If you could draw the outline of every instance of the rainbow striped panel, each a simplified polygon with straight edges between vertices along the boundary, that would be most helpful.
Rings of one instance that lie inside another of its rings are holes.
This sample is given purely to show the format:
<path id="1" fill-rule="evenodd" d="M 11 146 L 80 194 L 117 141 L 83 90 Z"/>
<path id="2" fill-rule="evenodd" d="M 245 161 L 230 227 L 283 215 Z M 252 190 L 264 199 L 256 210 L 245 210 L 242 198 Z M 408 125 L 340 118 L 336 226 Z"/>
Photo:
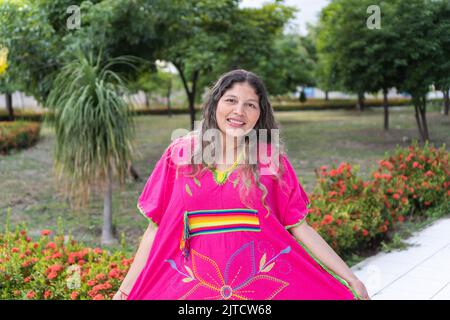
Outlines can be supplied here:
<path id="1" fill-rule="evenodd" d="M 258 215 L 256 210 L 245 208 L 239 208 L 235 209 L 209 210 L 191 211 L 187 213 L 188 217 L 189 233 L 192 236 L 204 234 L 208 234 L 239 231 L 247 231 L 260 232 L 260 227 Z"/>

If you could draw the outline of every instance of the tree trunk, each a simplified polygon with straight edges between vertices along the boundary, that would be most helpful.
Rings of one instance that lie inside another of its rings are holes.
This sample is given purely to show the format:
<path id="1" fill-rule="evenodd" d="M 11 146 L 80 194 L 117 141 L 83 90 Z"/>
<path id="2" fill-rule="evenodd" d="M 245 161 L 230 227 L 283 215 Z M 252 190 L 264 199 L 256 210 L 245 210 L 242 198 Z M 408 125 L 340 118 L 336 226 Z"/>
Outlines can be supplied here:
<path id="1" fill-rule="evenodd" d="M 388 90 L 383 90 L 384 106 L 384 129 L 385 131 L 389 130 L 389 115 L 388 94 Z"/>
<path id="2" fill-rule="evenodd" d="M 108 170 L 106 180 L 105 190 L 104 197 L 103 223 L 101 241 L 102 245 L 113 245 L 118 243 L 117 239 L 115 239 L 113 234 L 112 211 L 112 175 L 110 166 L 108 166 Z"/>
<path id="3" fill-rule="evenodd" d="M 414 99 L 415 114 L 416 122 L 418 126 L 419 134 L 420 134 L 421 142 L 424 143 L 428 140 L 429 140 L 429 135 L 428 128 L 426 120 L 426 97 L 419 97 L 421 98 Z"/>
<path id="4" fill-rule="evenodd" d="M 444 109 L 443 111 L 444 115 L 449 115 L 450 99 L 450 91 L 447 89 L 443 91 L 444 95 Z"/>
<path id="5" fill-rule="evenodd" d="M 146 108 L 150 108 L 150 100 L 149 95 L 146 91 L 145 94 L 145 104 Z"/>
<path id="6" fill-rule="evenodd" d="M 192 79 L 191 80 L 192 84 L 192 88 L 190 89 L 185 76 L 184 73 L 183 68 L 179 65 L 174 63 L 174 64 L 177 69 L 182 80 L 183 85 L 188 98 L 188 106 L 190 115 L 191 125 L 191 130 L 194 130 L 195 118 L 195 103 L 196 87 L 200 71 L 196 70 L 192 75 Z"/>
<path id="7" fill-rule="evenodd" d="M 8 121 L 14 121 L 15 119 L 13 107 L 12 94 L 13 93 L 7 92 L 5 95 L 6 105 L 6 109 L 8 113 Z"/>
<path id="8" fill-rule="evenodd" d="M 359 92 L 358 95 L 358 108 L 360 111 L 364 111 L 364 105 L 365 101 L 364 103 L 365 98 L 364 96 L 364 92 Z"/>
<path id="9" fill-rule="evenodd" d="M 328 101 L 329 101 L 329 92 L 327 91 L 325 91 L 325 100 Z"/>

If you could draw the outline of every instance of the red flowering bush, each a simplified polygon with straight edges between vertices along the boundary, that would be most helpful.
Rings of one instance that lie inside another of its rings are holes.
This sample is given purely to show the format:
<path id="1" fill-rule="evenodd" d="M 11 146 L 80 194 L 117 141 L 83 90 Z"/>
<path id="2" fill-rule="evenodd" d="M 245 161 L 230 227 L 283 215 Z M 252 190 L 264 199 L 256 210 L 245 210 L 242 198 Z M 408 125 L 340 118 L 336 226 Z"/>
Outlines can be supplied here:
<path id="1" fill-rule="evenodd" d="M 427 215 L 425 209 L 438 204 L 450 202 L 450 176 L 448 152 L 443 148 L 437 149 L 427 143 L 421 149 L 416 141 L 406 149 L 397 147 L 393 155 L 381 160 L 377 169 L 372 175 L 373 179 L 366 182 L 357 177 L 358 167 L 352 168 L 348 163 L 342 163 L 329 169 L 325 165 L 315 172 L 318 182 L 314 194 L 309 196 L 312 204 L 307 220 L 312 227 L 339 253 L 343 254 L 350 253 L 356 249 L 361 249 L 375 245 L 384 238 L 389 231 L 394 229 L 396 223 L 400 223 L 414 215 L 419 216 Z"/>
<path id="2" fill-rule="evenodd" d="M 371 192 L 371 186 L 356 176 L 359 168 L 352 168 L 350 164 L 346 163 L 341 163 L 337 168 L 334 166 L 329 170 L 324 166 L 320 168 L 320 171 L 316 170 L 316 174 L 319 184 L 314 194 L 310 196 L 311 201 L 313 204 L 310 209 L 310 214 L 308 220 L 312 227 L 318 231 L 321 235 L 337 252 L 342 253 L 353 249 L 361 245 L 362 243 L 371 241 L 379 232 L 379 227 L 383 222 L 381 210 L 382 210 L 382 202 L 380 196 Z"/>
<path id="3" fill-rule="evenodd" d="M 99 248 L 88 248 L 63 235 L 52 236 L 51 230 L 41 230 L 40 238 L 34 241 L 27 234 L 27 230 L 23 227 L 17 229 L 13 232 L 6 230 L 5 234 L 0 234 L 0 299 L 92 299 L 96 300 L 111 299 L 117 290 L 128 271 L 133 258 L 128 258 L 120 251 L 110 253 Z"/>
<path id="4" fill-rule="evenodd" d="M 450 197 L 450 171 L 448 154 L 444 147 L 437 149 L 427 143 L 421 149 L 418 145 L 416 141 L 407 148 L 397 148 L 392 156 L 380 161 L 378 169 L 373 174 L 374 182 L 373 180 L 374 188 L 383 194 L 385 206 L 386 214 L 391 223 L 403 222 L 406 215 L 412 214 L 420 215 L 423 210 L 442 201 L 449 201 Z"/>

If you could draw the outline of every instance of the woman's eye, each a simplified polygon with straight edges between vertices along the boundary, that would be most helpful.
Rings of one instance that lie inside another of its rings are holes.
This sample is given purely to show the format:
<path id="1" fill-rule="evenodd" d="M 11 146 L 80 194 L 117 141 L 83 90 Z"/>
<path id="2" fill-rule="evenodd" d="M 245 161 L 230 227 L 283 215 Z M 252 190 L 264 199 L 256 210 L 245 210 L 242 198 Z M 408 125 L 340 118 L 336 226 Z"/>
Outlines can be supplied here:
<path id="1" fill-rule="evenodd" d="M 234 99 L 227 99 L 224 101 L 230 102 L 234 102 Z"/>

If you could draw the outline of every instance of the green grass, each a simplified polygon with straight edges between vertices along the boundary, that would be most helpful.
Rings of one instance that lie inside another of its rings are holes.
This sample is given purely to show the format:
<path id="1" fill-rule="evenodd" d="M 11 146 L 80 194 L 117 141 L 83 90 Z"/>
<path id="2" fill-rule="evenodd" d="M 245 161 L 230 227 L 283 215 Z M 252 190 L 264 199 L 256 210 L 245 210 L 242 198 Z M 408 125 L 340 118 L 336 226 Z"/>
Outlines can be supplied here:
<path id="1" fill-rule="evenodd" d="M 409 142 L 403 142 L 402 138 L 419 139 L 412 106 L 396 111 L 390 111 L 390 129 L 387 133 L 383 131 L 383 110 L 379 108 L 367 110 L 363 112 L 346 110 L 324 111 L 278 112 L 275 117 L 280 121 L 282 136 L 286 143 L 289 156 L 306 191 L 312 193 L 315 182 L 314 169 L 322 165 L 330 165 L 343 161 L 361 165 L 361 175 L 366 178 L 379 159 L 398 145 L 407 146 Z M 102 194 L 93 195 L 87 208 L 80 210 L 71 209 L 68 201 L 55 186 L 53 171 L 53 149 L 55 140 L 53 130 L 46 126 L 42 126 L 40 141 L 31 148 L 0 157 L 0 231 L 3 227 L 7 207 L 11 208 L 11 224 L 15 225 L 25 222 L 31 230 L 32 235 L 45 228 L 56 229 L 58 217 L 61 217 L 65 229 L 71 231 L 75 238 L 92 246 L 98 246 L 101 232 L 102 216 Z M 189 129 L 190 124 L 188 115 L 175 115 L 170 118 L 166 116 L 143 116 L 135 118 L 137 129 L 135 142 L 137 153 L 133 163 L 143 180 L 135 183 L 130 177 L 122 188 L 115 186 L 113 198 L 113 214 L 118 237 L 124 232 L 128 250 L 135 251 L 147 224 L 145 218 L 138 213 L 136 202 L 153 167 L 169 143 L 172 130 L 179 128 Z M 438 147 L 445 143 L 448 151 L 450 144 L 450 118 L 440 114 L 438 106 L 429 109 L 427 114 L 432 142 Z"/>

